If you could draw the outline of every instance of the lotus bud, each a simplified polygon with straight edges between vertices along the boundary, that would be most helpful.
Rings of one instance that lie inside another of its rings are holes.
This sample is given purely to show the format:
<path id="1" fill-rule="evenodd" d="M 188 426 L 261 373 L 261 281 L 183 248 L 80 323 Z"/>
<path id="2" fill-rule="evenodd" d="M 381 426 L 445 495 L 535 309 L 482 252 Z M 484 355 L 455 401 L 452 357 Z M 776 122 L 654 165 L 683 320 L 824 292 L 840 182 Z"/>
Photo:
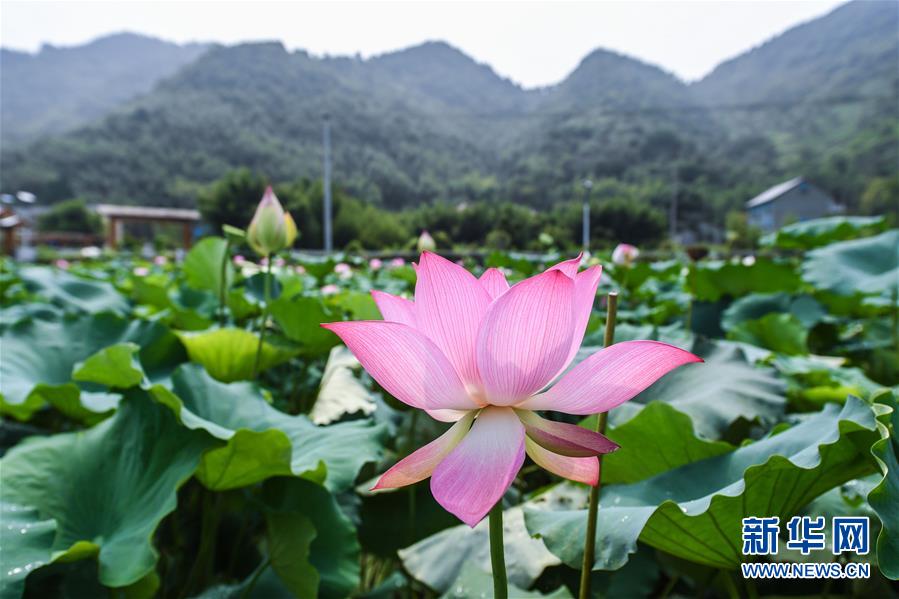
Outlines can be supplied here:
<path id="1" fill-rule="evenodd" d="M 254 250 L 263 257 L 284 249 L 287 245 L 288 234 L 284 210 L 270 186 L 268 186 L 258 206 L 254 216 L 247 230 L 247 241 Z"/>
<path id="2" fill-rule="evenodd" d="M 429 234 L 425 229 L 421 234 L 418 240 L 417 246 L 420 253 L 426 251 L 436 251 L 436 242 Z"/>
<path id="3" fill-rule="evenodd" d="M 298 235 L 298 230 L 295 222 L 289 212 L 285 211 L 284 216 L 286 235 L 286 248 L 291 248 Z"/>
<path id="4" fill-rule="evenodd" d="M 616 264 L 629 266 L 636 260 L 640 253 L 638 248 L 629 244 L 622 243 L 615 248 L 612 254 L 612 261 Z"/>

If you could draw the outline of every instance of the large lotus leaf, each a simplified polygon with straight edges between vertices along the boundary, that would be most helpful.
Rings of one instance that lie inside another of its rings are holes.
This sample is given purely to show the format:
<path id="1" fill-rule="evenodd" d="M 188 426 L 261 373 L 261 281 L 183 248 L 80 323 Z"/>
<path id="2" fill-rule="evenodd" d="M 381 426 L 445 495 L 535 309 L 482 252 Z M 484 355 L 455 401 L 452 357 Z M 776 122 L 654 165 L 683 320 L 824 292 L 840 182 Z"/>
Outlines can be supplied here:
<path id="1" fill-rule="evenodd" d="M 324 355 L 333 347 L 339 343 L 339 338 L 329 331 L 320 327 L 321 323 L 329 322 L 340 319 L 331 314 L 324 306 L 319 298 L 302 296 L 291 298 L 284 296 L 272 302 L 271 311 L 272 316 L 289 339 L 300 344 L 304 355 L 313 356 Z"/>
<path id="2" fill-rule="evenodd" d="M 810 405 L 819 407 L 828 401 L 842 402 L 847 395 L 856 395 L 866 399 L 884 388 L 883 386 L 869 379 L 860 368 L 844 366 L 845 358 L 818 356 L 794 356 L 778 355 L 772 360 L 772 365 L 791 382 L 787 391 L 791 402 L 800 407 Z"/>
<path id="3" fill-rule="evenodd" d="M 441 593 L 448 591 L 459 576 L 467 561 L 484 572 L 491 572 L 488 534 L 489 523 L 486 518 L 473 529 L 464 524 L 444 530 L 398 552 L 407 573 Z M 560 563 L 558 558 L 548 551 L 541 540 L 532 538 L 526 529 L 521 506 L 503 510 L 503 529 L 507 574 L 510 583 L 521 588 L 529 588 L 546 568 Z"/>
<path id="4" fill-rule="evenodd" d="M 690 463 L 636 483 L 606 486 L 602 492 L 598 520 L 595 569 L 609 570 L 621 567 L 636 549 L 637 539 L 659 549 L 692 562 L 720 568 L 735 568 L 744 559 L 741 553 L 741 519 L 750 516 L 779 516 L 783 521 L 826 490 L 870 472 L 871 466 L 866 449 L 878 437 L 875 416 L 870 406 L 856 398 L 849 398 L 842 409 L 832 403 L 788 429 L 725 454 Z M 564 483 L 553 492 L 538 497 L 526 512 L 528 531 L 541 536 L 549 549 L 574 568 L 581 562 L 587 509 L 571 509 L 571 505 L 585 505 L 586 495 L 583 489 Z"/>
<path id="5" fill-rule="evenodd" d="M 324 425 L 337 421 L 347 414 L 361 413 L 365 415 L 371 414 L 376 408 L 373 393 L 357 377 L 353 372 L 361 367 L 354 355 L 344 345 L 338 345 L 331 350 L 322 376 L 318 395 L 309 415 L 313 422 L 318 425 Z"/>
<path id="6" fill-rule="evenodd" d="M 0 411 L 22 420 L 28 419 L 34 412 L 48 402 L 75 418 L 90 420 L 115 407 L 117 400 L 107 394 L 95 393 L 96 389 L 83 390 L 73 382 L 72 375 L 75 365 L 108 346 L 125 342 L 135 343 L 141 347 L 140 360 L 149 377 L 155 379 L 165 376 L 180 362 L 186 358 L 183 348 L 176 337 L 162 323 L 140 320 L 127 320 L 117 315 L 107 312 L 84 316 L 71 315 L 59 321 L 31 320 L 22 321 L 2 333 L 3 358 L 0 362 Z"/>
<path id="7" fill-rule="evenodd" d="M 319 480 L 327 473 L 325 486 L 332 491 L 342 491 L 351 485 L 363 464 L 380 458 L 385 428 L 364 419 L 322 427 L 314 425 L 306 416 L 286 414 L 269 405 L 256 385 L 244 382 L 227 384 L 215 380 L 198 365 L 188 364 L 177 369 L 172 377 L 172 392 L 157 385 L 151 391 L 157 399 L 172 408 L 186 427 L 193 429 L 203 429 L 214 437 L 228 442 L 225 446 L 211 450 L 204 455 L 197 476 L 208 487 L 214 490 L 230 489 L 249 485 L 273 476 L 304 476 Z"/>
<path id="8" fill-rule="evenodd" d="M 792 266 L 784 262 L 778 262 L 765 258 L 760 258 L 748 265 L 741 262 L 709 262 L 693 265 L 687 277 L 687 287 L 693 293 L 696 300 L 713 302 L 724 296 L 740 297 L 749 293 L 791 292 L 797 290 L 801 284 L 801 279 Z"/>
<path id="9" fill-rule="evenodd" d="M 68 311 L 93 312 L 109 311 L 124 314 L 130 311 L 129 303 L 110 283 L 85 279 L 57 269 L 39 266 L 29 266 L 20 269 L 17 274 L 29 291 Z"/>
<path id="10" fill-rule="evenodd" d="M 109 587 L 124 587 L 136 582 L 153 571 L 157 558 L 151 539 L 160 521 L 177 507 L 177 488 L 194 473 L 204 451 L 216 442 L 207 435 L 189 430 L 180 425 L 170 411 L 150 399 L 143 390 L 130 390 L 114 416 L 86 431 L 32 439 L 13 448 L 0 461 L 4 481 L 0 489 L 0 502 L 34 508 L 41 520 L 55 520 L 58 529 L 54 536 L 45 536 L 43 558 L 38 558 L 32 544 L 30 556 L 44 563 L 98 557 L 100 582 Z M 28 533 L 2 548 L 14 556 L 21 551 L 20 542 L 31 543 Z"/>
<path id="11" fill-rule="evenodd" d="M 193 333 L 177 332 L 178 336 L 186 348 L 190 360 L 202 365 L 215 379 L 225 382 L 253 379 L 254 375 L 254 368 L 259 339 L 257 335 L 247 330 L 234 328 L 225 328 Z M 260 372 L 288 360 L 295 354 L 295 350 L 275 345 L 266 341 L 263 345 L 259 368 Z"/>
<path id="12" fill-rule="evenodd" d="M 34 318 L 44 320 L 58 320 L 63 316 L 64 312 L 60 309 L 52 304 L 37 302 L 29 302 L 0 308 L 0 331 L 23 320 Z"/>
<path id="13" fill-rule="evenodd" d="M 894 229 L 873 237 L 836 243 L 807 252 L 802 268 L 804 279 L 819 289 L 839 295 L 849 296 L 859 293 L 884 295 L 888 297 L 899 290 L 899 229 Z"/>
<path id="14" fill-rule="evenodd" d="M 721 326 L 725 331 L 729 331 L 745 321 L 755 320 L 772 313 L 788 313 L 796 317 L 799 322 L 806 328 L 811 328 L 826 317 L 826 311 L 815 299 L 807 295 L 795 295 L 784 293 L 762 294 L 754 293 L 738 299 L 731 304 L 722 315 Z"/>
<path id="15" fill-rule="evenodd" d="M 770 313 L 758 319 L 741 322 L 728 332 L 728 339 L 764 348 L 787 355 L 799 355 L 808 353 L 807 343 L 808 335 L 808 329 L 794 315 L 787 313 Z"/>
<path id="16" fill-rule="evenodd" d="M 283 478 L 268 479 L 264 486 L 262 498 L 266 508 L 267 535 L 270 545 L 278 548 L 277 552 L 271 551 L 273 568 L 290 588 L 299 596 L 341 599 L 350 595 L 359 583 L 360 571 L 359 553 L 360 549 L 354 525 L 341 510 L 334 496 L 321 486 L 303 479 Z M 308 556 L 308 562 L 313 569 L 316 585 L 307 587 L 312 591 L 305 594 L 296 590 L 312 583 L 312 575 L 301 577 L 296 569 L 303 561 L 304 550 Z M 291 530 L 306 531 L 306 521 L 311 525 L 313 536 L 304 545 Z"/>
<path id="17" fill-rule="evenodd" d="M 2 519 L 0 526 L 0 565 L 0 599 L 16 599 L 22 595 L 28 574 L 48 562 L 48 547 L 52 546 L 57 529 L 55 520 L 43 518 L 34 507 L 0 501 L 0 515 Z"/>
<path id="18" fill-rule="evenodd" d="M 91 356 L 82 363 L 76 366 L 72 378 L 77 381 L 97 383 L 111 388 L 124 389 L 139 385 L 144 380 L 144 374 L 137 357 L 140 347 L 133 343 L 121 343 L 106 348 Z"/>
<path id="19" fill-rule="evenodd" d="M 646 479 L 671 469 L 699 460 L 723 454 L 733 450 L 733 446 L 723 441 L 709 441 L 695 437 L 693 423 L 689 416 L 666 403 L 657 401 L 649 404 L 632 419 L 611 428 L 606 435 L 620 445 L 620 449 L 603 457 L 602 476 L 603 483 L 630 483 Z M 596 415 L 583 421 L 582 426 L 594 429 Z"/>
<path id="20" fill-rule="evenodd" d="M 209 237 L 197 242 L 186 255 L 182 269 L 188 284 L 193 288 L 212 292 L 218 298 L 223 287 L 229 287 L 234 275 L 233 267 L 227 256 L 228 250 L 228 245 L 225 239 L 218 237 Z"/>
<path id="21" fill-rule="evenodd" d="M 775 233 L 763 238 L 763 244 L 774 245 L 781 248 L 790 249 L 811 249 L 839 241 L 854 239 L 883 231 L 887 226 L 886 219 L 882 216 L 865 217 L 861 216 L 833 216 L 795 223 L 782 228 Z"/>
<path id="22" fill-rule="evenodd" d="M 617 424 L 631 418 L 641 406 L 656 401 L 669 403 L 692 417 L 699 435 L 711 439 L 720 438 L 737 419 L 753 420 L 757 419 L 765 423 L 771 423 L 779 419 L 783 413 L 786 402 L 784 395 L 786 385 L 775 377 L 771 369 L 754 366 L 748 362 L 740 348 L 723 344 L 714 344 L 709 351 L 697 350 L 706 363 L 690 364 L 681 367 L 663 377 L 633 399 L 611 412 L 611 422 Z"/>
<path id="23" fill-rule="evenodd" d="M 490 597 L 493 592 L 493 576 L 484 571 L 473 562 L 466 562 L 455 581 L 451 584 L 447 592 L 441 595 L 441 599 L 466 599 L 474 597 Z M 508 590 L 510 596 L 516 599 L 537 599 L 541 598 L 554 599 L 569 599 L 573 596 L 564 586 L 549 594 L 544 594 L 537 591 L 526 591 L 510 583 Z"/>
<path id="24" fill-rule="evenodd" d="M 874 399 L 883 403 L 890 410 L 884 419 L 889 419 L 889 428 L 883 423 L 879 426 L 882 438 L 873 445 L 871 451 L 877 461 L 884 478 L 868 495 L 868 502 L 881 520 L 882 528 L 876 544 L 879 566 L 884 575 L 893 580 L 899 579 L 899 406 L 894 398 L 888 392 Z"/>

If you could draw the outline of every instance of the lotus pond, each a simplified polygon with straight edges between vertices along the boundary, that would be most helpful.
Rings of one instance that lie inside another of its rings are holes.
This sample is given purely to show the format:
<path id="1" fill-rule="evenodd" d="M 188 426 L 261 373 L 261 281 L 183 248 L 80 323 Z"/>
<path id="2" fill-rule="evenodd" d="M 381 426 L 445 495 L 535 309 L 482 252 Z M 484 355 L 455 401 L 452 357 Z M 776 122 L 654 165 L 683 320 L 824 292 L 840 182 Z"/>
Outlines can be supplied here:
<path id="1" fill-rule="evenodd" d="M 272 260 L 268 295 L 265 268 L 224 238 L 208 237 L 197 243 L 180 263 L 162 256 L 148 260 L 120 254 L 41 266 L 2 261 L 2 311 L 0 510 L 0 599 L 24 597 L 489 597 L 493 591 L 486 519 L 472 529 L 436 503 L 426 481 L 396 490 L 370 491 L 381 473 L 450 427 L 393 398 L 365 372 L 347 348 L 321 323 L 382 318 L 371 290 L 411 297 L 417 272 L 402 259 L 286 254 Z M 607 251 L 588 258 L 604 268 L 577 363 L 603 346 L 606 294 L 619 292 L 615 342 L 655 339 L 695 353 L 706 361 L 679 367 L 609 414 L 607 436 L 622 447 L 604 457 L 592 579 L 593 597 L 894 596 L 899 575 L 899 340 L 899 231 L 876 219 L 833 218 L 787 226 L 753 256 L 613 263 Z M 527 460 L 502 500 L 506 563 L 511 597 L 577 597 L 585 534 L 588 486 L 560 479 Z M 778 554 L 762 558 L 742 555 L 742 519 L 775 516 L 784 524 L 795 515 L 869 517 L 871 547 L 867 555 L 833 555 L 829 524 L 823 550 L 806 555 L 781 543 Z M 860 580 L 747 580 L 740 575 L 741 562 L 868 562 L 872 575 Z M 500 267 L 513 284 L 571 256 L 533 257 L 496 253 L 462 264 L 478 276 L 486 267 Z M 557 416 L 592 429 L 596 417 Z"/>

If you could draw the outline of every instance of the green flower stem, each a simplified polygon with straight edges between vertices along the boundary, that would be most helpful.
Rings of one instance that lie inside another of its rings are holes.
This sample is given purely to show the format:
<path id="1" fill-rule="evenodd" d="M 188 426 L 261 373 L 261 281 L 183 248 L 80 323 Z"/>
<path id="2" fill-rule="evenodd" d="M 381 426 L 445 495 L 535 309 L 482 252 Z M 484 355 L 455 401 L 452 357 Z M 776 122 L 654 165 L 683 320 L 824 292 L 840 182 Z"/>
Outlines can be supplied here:
<path id="1" fill-rule="evenodd" d="M 219 310 L 220 326 L 224 327 L 226 323 L 226 306 L 227 268 L 229 260 L 230 248 L 230 243 L 226 238 L 226 244 L 224 250 L 221 264 L 220 279 L 219 302 Z"/>
<path id="2" fill-rule="evenodd" d="M 270 311 L 271 297 L 272 265 L 274 261 L 274 254 L 268 256 L 266 268 L 266 275 L 264 279 L 264 305 L 259 327 L 259 340 L 254 363 L 253 376 L 254 380 L 258 376 L 262 353 L 266 329 L 266 325 Z"/>
<path id="3" fill-rule="evenodd" d="M 493 577 L 495 599 L 508 599 L 508 586 L 504 555 L 503 536 L 503 525 L 502 498 L 497 503 L 491 510 L 489 514 L 489 533 L 491 562 Z"/>
<path id="4" fill-rule="evenodd" d="M 579 599 L 589 599 L 591 595 L 591 577 L 593 566 L 595 562 L 595 546 L 597 518 L 601 487 L 602 465 L 602 453 L 598 456 L 599 464 L 599 469 L 597 485 L 590 490 L 587 520 L 587 529 L 585 538 L 579 595 Z M 604 346 L 608 347 L 614 343 L 614 336 L 618 296 L 616 292 L 610 292 L 607 297 L 607 315 L 604 336 Z M 604 434 L 607 426 L 608 413 L 604 412 L 598 415 L 595 428 L 596 432 Z"/>

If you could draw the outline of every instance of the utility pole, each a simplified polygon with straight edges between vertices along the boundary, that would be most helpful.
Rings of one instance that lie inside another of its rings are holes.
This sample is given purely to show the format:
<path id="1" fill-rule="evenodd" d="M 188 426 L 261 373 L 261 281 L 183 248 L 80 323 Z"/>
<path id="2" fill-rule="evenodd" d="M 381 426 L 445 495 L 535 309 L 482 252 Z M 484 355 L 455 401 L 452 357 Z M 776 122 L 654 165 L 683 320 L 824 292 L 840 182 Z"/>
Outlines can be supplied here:
<path id="1" fill-rule="evenodd" d="M 323 210 L 323 226 L 324 248 L 325 252 L 330 253 L 333 249 L 332 226 L 332 207 L 331 184 L 331 150 L 330 127 L 330 115 L 325 112 L 323 124 L 323 191 L 324 195 Z"/>
<path id="2" fill-rule="evenodd" d="M 582 209 L 582 242 L 583 250 L 585 253 L 589 251 L 590 239 L 590 199 L 593 183 L 591 179 L 587 178 L 583 180 L 582 184 L 584 188 L 584 197 Z"/>
<path id="3" fill-rule="evenodd" d="M 677 240 L 677 219 L 679 183 L 679 175 L 677 162 L 676 159 L 672 166 L 672 192 L 669 217 L 669 233 L 672 244 L 676 244 Z"/>

